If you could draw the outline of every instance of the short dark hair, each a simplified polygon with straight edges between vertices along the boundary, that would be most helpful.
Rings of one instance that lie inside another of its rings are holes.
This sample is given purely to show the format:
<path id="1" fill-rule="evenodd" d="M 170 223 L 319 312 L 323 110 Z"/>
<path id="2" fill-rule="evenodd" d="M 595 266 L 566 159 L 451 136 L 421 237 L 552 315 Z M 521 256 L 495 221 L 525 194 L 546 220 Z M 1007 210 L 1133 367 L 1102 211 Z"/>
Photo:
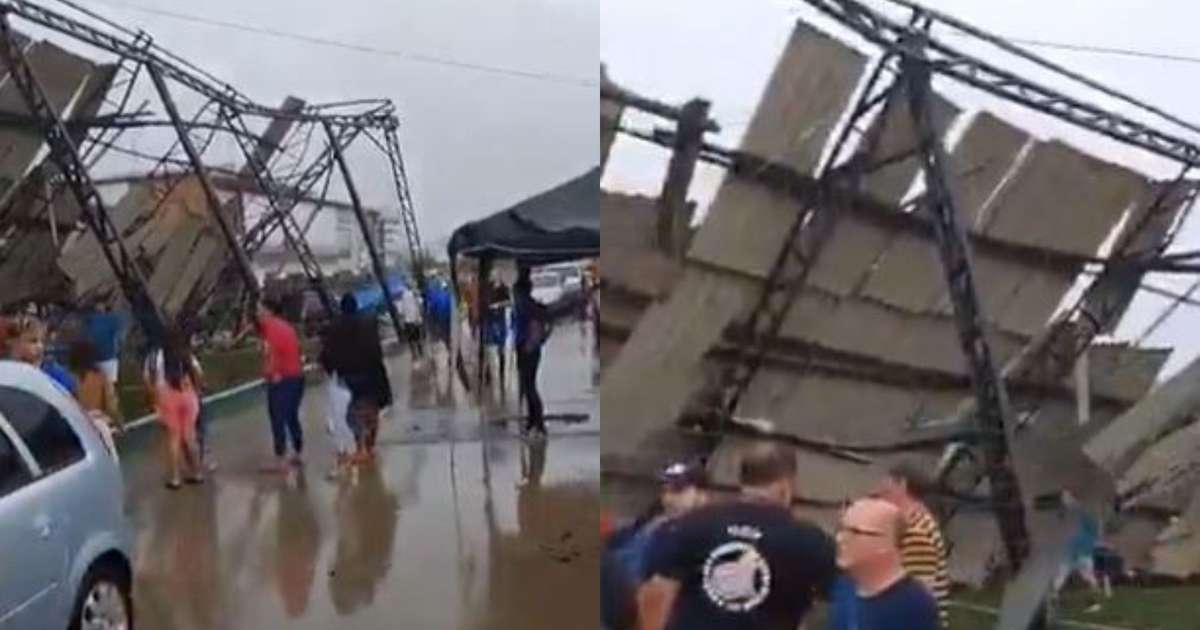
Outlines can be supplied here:
<path id="1" fill-rule="evenodd" d="M 739 480 L 742 486 L 762 486 L 794 477 L 797 471 L 797 463 L 795 453 L 791 447 L 779 443 L 764 441 L 757 441 L 746 446 L 742 452 L 739 474 Z"/>
<path id="2" fill-rule="evenodd" d="M 904 483 L 907 491 L 912 497 L 922 501 L 931 496 L 936 486 L 934 480 L 918 465 L 912 461 L 901 461 L 891 466 L 888 470 L 888 476 Z"/>
<path id="3" fill-rule="evenodd" d="M 271 296 L 269 297 L 263 297 L 260 302 L 262 306 L 271 312 L 276 315 L 283 315 L 283 308 L 282 301 L 277 297 Z"/>

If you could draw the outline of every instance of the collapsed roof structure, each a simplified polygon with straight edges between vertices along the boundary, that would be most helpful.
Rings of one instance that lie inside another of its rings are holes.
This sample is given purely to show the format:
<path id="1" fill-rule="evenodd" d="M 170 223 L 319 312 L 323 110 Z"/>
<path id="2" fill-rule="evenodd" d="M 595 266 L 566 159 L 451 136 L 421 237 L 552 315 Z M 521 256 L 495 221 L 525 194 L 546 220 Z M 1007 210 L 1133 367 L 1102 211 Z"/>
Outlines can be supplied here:
<path id="1" fill-rule="evenodd" d="M 718 129 L 702 99 L 675 107 L 602 83 L 602 155 L 606 160 L 617 132 L 673 149 L 660 198 L 603 193 L 601 275 L 607 291 L 601 310 L 604 417 L 601 465 L 609 477 L 639 475 L 679 450 L 707 449 L 717 482 L 734 482 L 739 439 L 778 439 L 801 447 L 801 513 L 831 523 L 845 499 L 864 495 L 896 459 L 917 460 L 942 481 L 955 579 L 979 584 L 999 565 L 1015 575 L 1000 625 L 1023 629 L 1033 619 L 1075 522 L 1041 506 L 1044 498 L 1068 488 L 1095 512 L 1109 514 L 1114 503 L 1190 516 L 1190 535 L 1157 542 L 1164 520 L 1124 514 L 1126 528 L 1116 533 L 1129 559 L 1149 570 L 1200 573 L 1200 441 L 1195 434 L 1197 363 L 1152 389 L 1170 351 L 1110 341 L 1148 271 L 1194 271 L 1185 255 L 1165 255 L 1200 190 L 1190 175 L 1200 156 L 1195 127 L 950 17 L 902 0 L 809 0 L 837 36 L 801 19 L 794 28 L 737 151 L 711 145 L 703 136 Z M 937 36 L 949 31 L 1155 117 L 1170 131 L 1118 114 L 962 52 Z M 1175 175 L 1155 178 L 1060 140 L 1040 137 L 991 110 L 997 103 L 1031 112 L 1078 135 L 1108 138 L 1124 151 L 1150 155 Z M 698 160 L 729 171 L 703 219 L 693 233 L 687 190 Z M 676 129 L 647 132 L 619 124 L 625 107 L 675 121 Z M 899 5 L 911 15 L 907 23 L 875 5 Z M 769 419 L 768 427 L 737 421 L 741 417 Z M 966 93 L 981 106 L 950 96 Z"/>
<path id="2" fill-rule="evenodd" d="M 378 230 L 364 210 L 346 154 L 356 140 L 368 140 L 378 148 L 395 187 L 396 203 L 416 281 L 422 282 L 420 236 L 399 143 L 396 110 L 390 100 L 372 99 L 313 105 L 289 96 L 279 108 L 259 105 L 233 87 L 154 43 L 146 33 L 132 31 L 70 1 L 62 13 L 21 0 L 0 3 L 0 70 L 8 76 L 0 88 L 0 276 L 0 308 L 31 301 L 106 302 L 133 312 L 146 332 L 160 329 L 164 323 L 192 319 L 209 308 L 253 301 L 261 290 L 250 262 L 276 232 L 298 259 L 306 279 L 332 313 L 333 305 L 320 266 L 305 237 L 314 215 L 325 206 L 332 181 L 343 190 L 359 225 L 380 289 L 386 292 L 385 271 L 378 248 Z M 100 192 L 97 173 L 126 172 L 137 159 L 153 164 L 114 201 Z M 244 164 L 236 170 L 216 162 L 207 149 L 221 140 L 235 145 Z M 55 34 L 76 53 L 49 41 L 33 41 L 13 29 L 15 20 Z M 302 228 L 295 211 L 302 202 L 313 210 Z M 149 143 L 169 146 L 162 154 L 137 150 Z M 258 208 L 237 191 L 253 191 Z M 149 96 L 135 106 L 135 96 Z M 399 315 L 391 313 L 398 331 Z"/>

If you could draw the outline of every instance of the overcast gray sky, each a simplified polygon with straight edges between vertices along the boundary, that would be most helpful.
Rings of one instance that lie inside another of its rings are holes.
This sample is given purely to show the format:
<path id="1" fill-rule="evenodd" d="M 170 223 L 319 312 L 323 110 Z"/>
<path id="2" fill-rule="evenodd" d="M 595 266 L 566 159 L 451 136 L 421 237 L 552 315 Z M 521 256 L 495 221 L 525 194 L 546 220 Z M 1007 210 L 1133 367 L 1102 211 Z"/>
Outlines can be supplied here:
<path id="1" fill-rule="evenodd" d="M 579 174 L 597 162 L 598 6 L 596 0 L 407 0 L 398 3 L 373 0 L 207 0 L 203 3 L 162 0 L 87 0 L 81 4 L 131 28 L 145 28 L 160 44 L 232 84 L 257 101 L 274 106 L 290 93 L 314 102 L 376 97 L 390 97 L 397 105 L 402 126 L 400 136 L 425 243 L 438 242 L 463 221 L 481 217 Z M 549 81 L 422 62 L 408 58 L 348 50 L 193 22 L 140 10 L 136 7 L 174 12 L 258 27 L 265 27 L 371 47 L 550 75 L 568 80 Z M 368 204 L 388 204 L 395 195 L 382 161 L 372 168 L 365 146 L 352 157 L 362 168 L 357 181 Z M 42 4 L 57 11 L 63 6 L 52 0 Z"/>
<path id="2" fill-rule="evenodd" d="M 699 95 L 713 101 L 713 115 L 724 128 L 713 140 L 726 146 L 736 146 L 797 18 L 804 18 L 839 35 L 844 35 L 800 0 L 755 0 L 741 3 L 721 0 L 604 0 L 601 11 L 601 56 L 613 81 L 646 95 L 677 103 Z M 1153 51 L 1200 58 L 1194 27 L 1200 6 L 1192 0 L 1009 0 L 927 0 L 927 4 L 1001 35 L 1018 38 Z M 1032 47 L 1039 54 L 1192 121 L 1200 121 L 1200 64 Z M 1162 161 L 1114 143 L 944 83 L 935 85 L 965 107 L 986 107 L 1043 137 L 1061 138 L 1098 155 L 1162 178 L 1174 174 Z M 619 138 L 603 181 L 606 188 L 657 194 L 666 164 L 667 152 L 635 140 Z M 1151 343 L 1185 346 L 1172 357 L 1172 370 L 1196 354 L 1198 309 L 1184 307 L 1147 340 Z M 1168 300 L 1141 294 L 1118 336 L 1137 338 Z M 691 194 L 703 203 L 709 201 L 722 176 L 717 169 L 702 166 Z M 1078 96 L 1091 94 L 1018 64 L 1012 67 Z M 1191 220 L 1174 248 L 1200 248 L 1200 230 Z M 1182 289 L 1191 284 L 1192 277 L 1160 276 L 1149 279 L 1159 285 Z M 659 123 L 650 117 L 626 116 L 625 124 L 645 128 Z M 989 51 L 952 38 L 945 40 L 982 56 L 995 58 Z M 1146 118 L 1104 98 L 1088 96 L 1101 104 L 1139 118 Z M 1155 121 L 1161 128 L 1188 134 L 1170 125 Z"/>

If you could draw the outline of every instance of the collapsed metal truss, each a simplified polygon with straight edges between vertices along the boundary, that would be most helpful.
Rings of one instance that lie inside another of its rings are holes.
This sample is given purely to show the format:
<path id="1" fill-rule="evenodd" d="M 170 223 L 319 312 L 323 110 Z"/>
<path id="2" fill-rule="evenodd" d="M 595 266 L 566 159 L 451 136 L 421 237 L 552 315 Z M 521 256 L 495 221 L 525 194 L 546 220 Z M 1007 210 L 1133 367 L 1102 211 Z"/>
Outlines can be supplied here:
<path id="1" fill-rule="evenodd" d="M 1169 209 L 1166 202 L 1200 158 L 1200 145 L 1033 82 L 943 44 L 929 35 L 935 26 L 953 28 L 1184 128 L 1200 130 L 1158 109 L 1065 70 L 991 35 L 905 0 L 889 0 L 913 11 L 909 23 L 901 24 L 855 0 L 803 0 L 880 48 L 880 59 L 850 110 L 815 178 L 766 159 L 705 144 L 698 158 L 726 167 L 734 175 L 758 182 L 795 200 L 799 211 L 746 322 L 735 330 L 738 346 L 726 349 L 735 362 L 720 375 L 722 432 L 744 434 L 740 426 L 727 423 L 779 333 L 781 324 L 823 246 L 833 234 L 836 213 L 853 204 L 878 205 L 857 194 L 856 173 L 875 168 L 871 132 L 849 154 L 851 130 L 902 92 L 906 94 L 919 145 L 898 159 L 918 156 L 924 173 L 925 192 L 916 202 L 929 211 L 955 314 L 961 343 L 976 396 L 951 427 L 955 436 L 979 447 L 981 468 L 973 472 L 976 483 L 985 476 L 991 480 L 991 507 L 997 517 L 1012 568 L 1019 567 L 1029 552 L 1029 536 L 1009 449 L 1012 427 L 1006 401 L 1005 382 L 1056 383 L 1069 374 L 1078 355 L 1101 333 L 1109 331 L 1124 309 L 1132 267 L 1150 268 L 1171 262 L 1161 256 L 1173 234 L 1150 251 L 1133 251 L 1144 228 Z M 1077 304 L 1061 313 L 1000 372 L 983 337 L 984 323 L 973 284 L 968 243 L 957 221 L 946 178 L 950 175 L 928 112 L 929 81 L 934 76 L 942 76 L 1177 163 L 1182 170 L 1174 186 L 1161 192 L 1132 227 L 1124 232 Z M 601 96 L 678 122 L 683 127 L 681 110 L 609 89 Z M 671 133 L 643 134 L 622 128 L 625 132 L 670 148 L 675 140 Z M 1023 407 L 1038 407 L 1051 396 L 1043 394 L 1022 398 Z M 903 221 L 921 229 L 924 222 L 914 216 L 904 216 Z M 885 69 L 892 78 L 890 85 L 880 86 Z"/>
<path id="2" fill-rule="evenodd" d="M 122 294 L 151 338 L 165 326 L 163 310 L 149 297 L 145 265 L 126 246 L 88 170 L 109 150 L 118 149 L 116 139 L 129 128 L 161 126 L 173 128 L 177 139 L 155 165 L 150 175 L 165 175 L 167 164 L 186 166 L 182 173 L 173 173 L 170 191 L 185 175 L 196 179 L 233 263 L 228 270 L 236 273 L 246 297 L 257 298 L 260 290 L 250 262 L 276 230 L 282 230 L 286 246 L 297 258 L 306 278 L 330 314 L 335 309 L 321 269 L 292 213 L 324 179 L 325 188 L 313 216 L 322 208 L 335 165 L 339 167 L 377 277 L 397 329 L 401 325 L 386 282 L 376 234 L 370 229 L 343 153 L 359 136 L 377 130 L 386 140 L 374 143 L 387 158 L 395 188 L 400 222 L 404 230 L 416 286 L 424 287 L 419 229 L 397 137 L 399 123 L 393 103 L 385 99 L 369 99 L 295 107 L 274 108 L 258 104 L 233 87 L 158 46 L 142 31 L 130 31 L 83 8 L 73 7 L 81 16 L 65 15 L 24 0 L 0 1 L 0 58 L 6 63 L 29 114 L 6 117 L 6 124 L 36 128 L 50 149 L 48 160 L 55 168 L 43 211 L 68 190 L 82 209 L 82 222 L 99 243 Z M 116 100 L 105 101 L 115 112 L 67 121 L 51 107 L 41 81 L 22 50 L 28 40 L 12 29 L 13 18 L 28 21 L 117 56 L 115 79 L 108 91 L 121 90 Z M 265 198 L 267 211 L 252 225 L 245 225 L 241 210 L 220 202 L 203 154 L 217 133 L 233 137 L 246 163 L 236 177 L 253 181 L 251 189 Z M 288 122 L 311 129 L 294 172 L 284 177 L 275 172 L 266 156 L 276 149 L 270 140 L 251 131 L 245 117 Z M 149 76 L 167 119 L 151 119 L 147 101 L 129 112 L 134 86 L 143 74 Z M 183 118 L 169 85 L 180 85 L 203 98 L 204 104 L 189 121 Z M 229 290 L 220 284 L 188 297 L 185 311 L 191 317 L 208 305 L 218 289 Z M 311 162 L 304 164 L 312 129 L 319 128 L 328 136 L 325 148 Z M 208 138 L 197 144 L 192 134 L 207 131 Z M 177 148 L 183 148 L 184 158 L 173 157 Z"/>

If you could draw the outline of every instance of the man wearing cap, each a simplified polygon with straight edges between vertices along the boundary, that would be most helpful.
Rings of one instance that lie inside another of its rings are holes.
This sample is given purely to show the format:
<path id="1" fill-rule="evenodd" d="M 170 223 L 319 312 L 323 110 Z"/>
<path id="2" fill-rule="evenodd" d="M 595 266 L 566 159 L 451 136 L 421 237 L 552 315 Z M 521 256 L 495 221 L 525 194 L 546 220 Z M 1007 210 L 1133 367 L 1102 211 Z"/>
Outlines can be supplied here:
<path id="1" fill-rule="evenodd" d="M 740 465 L 741 496 L 731 501 L 714 503 L 663 525 L 651 540 L 645 572 L 654 577 L 638 591 L 638 611 L 641 630 L 795 630 L 805 618 L 815 596 L 826 596 L 836 576 L 833 542 L 815 525 L 797 520 L 791 511 L 797 467 L 794 451 L 783 445 L 760 441 L 744 449 Z"/>
<path id="2" fill-rule="evenodd" d="M 647 549 L 654 534 L 664 523 L 681 516 L 703 505 L 706 499 L 707 478 L 703 462 L 698 459 L 670 464 L 659 473 L 660 493 L 655 503 L 647 513 L 611 536 L 602 563 L 602 616 L 606 630 L 635 628 L 636 612 L 635 592 L 648 577 L 645 569 Z"/>

